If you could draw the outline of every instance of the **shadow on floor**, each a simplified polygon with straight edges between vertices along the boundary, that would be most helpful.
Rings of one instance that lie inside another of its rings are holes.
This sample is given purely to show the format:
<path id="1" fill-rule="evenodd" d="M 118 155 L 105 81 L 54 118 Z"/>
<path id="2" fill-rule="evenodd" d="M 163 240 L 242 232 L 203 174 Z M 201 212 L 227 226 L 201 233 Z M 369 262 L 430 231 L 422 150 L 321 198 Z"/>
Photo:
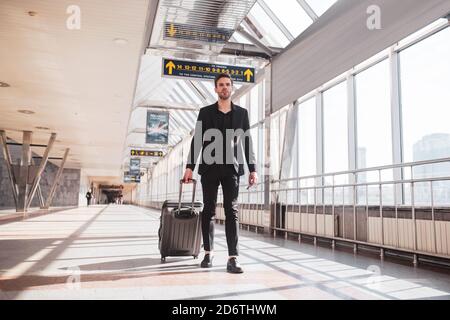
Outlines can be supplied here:
<path id="1" fill-rule="evenodd" d="M 112 261 L 92 264 L 81 265 L 77 266 L 81 271 L 88 271 L 117 270 L 122 270 L 139 268 L 151 266 L 161 264 L 161 260 L 158 258 L 139 258 L 137 259 L 132 259 Z M 68 268 L 59 268 L 63 270 Z"/>
<path id="2" fill-rule="evenodd" d="M 158 267 L 134 270 L 122 270 L 119 272 L 111 272 L 84 274 L 78 274 L 81 283 L 93 282 L 126 280 L 153 277 L 172 277 L 176 275 L 187 275 L 202 272 L 218 272 L 223 273 L 223 270 L 204 269 L 200 269 L 197 262 L 192 264 L 166 265 L 161 265 Z M 68 271 L 68 275 L 58 276 L 26 275 L 10 279 L 0 279 L 0 290 L 5 292 L 10 291 L 14 291 L 19 292 L 34 287 L 54 285 L 61 285 L 73 283 L 73 279 L 77 277 L 75 271 L 75 276 L 72 274 L 76 266 L 72 267 L 62 268 Z M 119 265 L 121 261 L 116 261 L 114 267 Z M 159 259 L 149 259 L 152 260 L 158 260 L 160 264 Z M 174 263 L 180 260 L 173 260 Z M 138 260 L 147 260 L 145 259 L 135 259 Z M 113 267 L 113 265 L 108 267 Z"/>

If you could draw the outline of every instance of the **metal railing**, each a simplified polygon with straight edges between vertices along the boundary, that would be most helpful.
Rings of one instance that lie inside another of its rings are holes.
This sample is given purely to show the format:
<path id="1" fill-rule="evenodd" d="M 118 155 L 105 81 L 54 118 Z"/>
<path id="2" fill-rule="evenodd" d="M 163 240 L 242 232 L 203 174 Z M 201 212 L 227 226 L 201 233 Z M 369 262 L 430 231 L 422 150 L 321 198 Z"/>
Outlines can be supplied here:
<path id="1" fill-rule="evenodd" d="M 305 236 L 312 236 L 315 242 L 322 238 L 329 239 L 334 247 L 337 240 L 352 243 L 356 252 L 360 244 L 380 248 L 380 255 L 384 256 L 384 249 L 403 251 L 413 255 L 414 263 L 418 262 L 418 254 L 450 259 L 450 235 L 445 231 L 450 229 L 450 158 L 438 159 L 382 166 L 276 180 L 272 180 L 270 186 L 270 210 L 264 206 L 265 184 L 260 182 L 248 190 L 246 184 L 241 184 L 238 200 L 241 226 L 271 229 L 275 235 L 279 232 L 284 232 L 287 238 L 289 233 L 296 233 L 300 241 Z M 147 198 L 142 201 L 142 205 L 160 208 L 164 200 L 179 197 L 177 192 L 161 193 L 154 199 Z M 223 194 L 219 187 L 216 220 L 224 221 Z M 444 191 L 445 197 L 435 195 L 438 187 Z M 426 248 L 421 239 L 425 238 L 431 239 Z M 189 198 L 192 192 L 187 190 L 183 197 Z M 437 167 L 441 167 L 439 176 L 434 172 Z M 442 163 L 447 167 L 442 170 Z"/>
<path id="2" fill-rule="evenodd" d="M 332 240 L 343 240 L 352 242 L 356 251 L 359 244 L 375 245 L 381 248 L 381 255 L 383 255 L 383 249 L 396 249 L 413 253 L 414 263 L 417 263 L 417 254 L 424 254 L 447 258 L 450 257 L 450 251 L 438 250 L 435 212 L 437 208 L 435 201 L 435 186 L 450 181 L 450 165 L 443 176 L 414 178 L 415 168 L 445 163 L 450 163 L 450 158 L 443 158 L 426 161 L 421 161 L 353 170 L 277 180 L 273 180 L 271 191 L 273 202 L 284 210 L 272 210 L 272 214 L 279 215 L 287 215 L 290 207 L 298 207 L 299 221 L 300 225 L 297 230 L 293 230 L 285 225 L 273 226 L 274 231 L 295 231 L 299 233 L 328 238 Z M 432 250 L 419 249 L 418 238 L 417 210 L 426 211 L 431 210 L 431 228 Z M 410 208 L 412 225 L 412 248 L 401 244 L 399 240 L 401 236 L 410 236 L 400 234 L 399 225 L 399 219 L 408 219 L 404 217 L 399 218 L 399 210 L 404 211 Z M 384 212 L 393 210 L 395 214 L 395 234 L 390 235 L 396 239 L 394 243 L 386 244 L 385 216 Z M 317 229 L 318 225 L 317 219 L 319 215 L 325 215 L 331 208 L 332 235 L 324 231 L 326 220 L 324 216 L 322 233 Z M 365 239 L 358 239 L 358 210 L 365 207 L 365 218 L 366 222 L 365 231 L 366 235 Z M 417 190 L 421 191 L 428 190 L 429 194 L 429 203 L 425 205 L 418 205 L 415 200 Z M 314 232 L 302 226 L 302 214 L 306 214 L 308 228 L 310 221 L 309 206 L 313 206 L 314 222 Z M 440 207 L 441 215 L 441 220 L 450 222 L 450 210 L 446 213 L 444 209 L 450 209 L 450 200 L 450 196 L 445 199 L 445 205 Z M 358 181 L 358 175 L 375 171 L 378 177 L 377 181 Z M 378 203 L 369 202 L 369 188 L 374 186 L 378 189 Z M 382 189 L 387 186 L 391 186 L 392 198 L 387 201 L 393 204 L 385 204 L 386 194 Z M 377 223 L 380 225 L 378 238 L 379 242 L 375 241 L 369 237 L 369 233 L 373 233 Z M 379 211 L 378 217 L 369 215 L 369 206 L 378 207 Z M 342 236 L 336 231 L 336 223 L 340 221 L 335 217 L 342 217 Z M 392 170 L 391 179 L 382 180 L 382 172 L 386 170 Z M 360 201 L 361 196 L 358 192 L 361 188 L 365 189 L 365 202 Z M 352 208 L 352 221 L 348 222 L 346 210 Z M 349 224 L 353 228 L 352 237 L 346 234 Z M 326 190 L 331 190 L 331 199 L 325 199 Z M 342 182 L 335 183 L 338 176 L 347 178 Z M 315 182 L 311 185 L 302 186 L 302 182 L 311 181 Z M 336 197 L 336 190 L 342 190 L 341 197 Z M 336 215 L 342 206 L 342 215 Z M 427 184 L 427 188 L 417 186 L 421 184 Z M 441 243 L 441 247 L 447 247 L 448 243 Z M 450 191 L 450 184 L 443 187 Z M 306 208 L 306 212 L 302 212 L 302 206 Z M 450 235 L 445 235 L 445 239 L 450 239 Z M 308 198 L 313 192 L 313 199 Z M 303 196 L 306 191 L 306 202 Z M 285 186 L 293 183 L 293 187 Z M 289 193 L 296 195 L 289 197 Z M 427 172 L 423 169 L 422 175 Z M 409 174 L 410 178 L 404 178 Z M 409 185 L 409 195 L 407 189 Z"/>
<path id="3" fill-rule="evenodd" d="M 157 195 L 148 195 L 145 197 L 141 197 L 137 200 L 137 204 L 141 206 L 157 209 L 161 209 L 163 202 L 166 200 L 178 201 L 179 191 L 172 191 L 174 192 L 161 193 Z M 182 197 L 182 201 L 190 201 L 192 197 L 193 190 L 189 189 L 190 190 L 183 190 Z M 196 194 L 196 201 L 201 200 L 202 196 L 201 188 L 197 185 Z"/>
<path id="4" fill-rule="evenodd" d="M 240 225 L 247 227 L 248 231 L 251 227 L 255 227 L 256 232 L 260 228 L 268 227 L 267 226 L 264 221 L 265 214 L 267 210 L 264 207 L 264 182 L 255 183 L 251 188 L 248 188 L 248 184 L 240 184 L 239 188 L 238 207 L 240 218 Z M 223 201 L 223 193 L 221 189 L 219 189 L 218 194 L 216 220 L 222 221 L 225 219 Z"/>

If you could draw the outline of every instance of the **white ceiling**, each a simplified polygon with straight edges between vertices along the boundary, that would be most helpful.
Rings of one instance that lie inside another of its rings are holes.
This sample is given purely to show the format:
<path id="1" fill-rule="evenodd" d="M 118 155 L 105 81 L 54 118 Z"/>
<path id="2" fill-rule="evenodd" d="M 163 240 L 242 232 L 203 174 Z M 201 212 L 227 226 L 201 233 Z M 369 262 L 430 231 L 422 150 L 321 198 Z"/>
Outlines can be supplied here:
<path id="1" fill-rule="evenodd" d="M 33 143 L 47 144 L 51 131 L 57 133 L 56 142 L 50 156 L 62 156 L 64 148 L 69 147 L 70 151 L 67 167 L 82 168 L 88 176 L 119 176 L 128 122 L 133 100 L 140 59 L 148 42 L 146 35 L 149 10 L 152 0 L 79 0 L 75 2 L 81 8 L 81 30 L 67 30 L 66 21 L 71 15 L 65 12 L 75 1 L 57 0 L 26 1 L 22 0 L 0 0 L 0 81 L 8 83 L 10 87 L 0 89 L 0 129 L 5 129 L 8 137 L 18 141 L 22 141 L 21 130 L 33 131 Z M 127 39 L 127 45 L 117 45 L 113 39 Z M 28 115 L 18 113 L 20 109 L 32 110 L 36 114 Z M 47 127 L 51 130 L 38 130 L 36 126 Z M 29 16 L 28 11 L 36 12 L 36 16 Z"/>

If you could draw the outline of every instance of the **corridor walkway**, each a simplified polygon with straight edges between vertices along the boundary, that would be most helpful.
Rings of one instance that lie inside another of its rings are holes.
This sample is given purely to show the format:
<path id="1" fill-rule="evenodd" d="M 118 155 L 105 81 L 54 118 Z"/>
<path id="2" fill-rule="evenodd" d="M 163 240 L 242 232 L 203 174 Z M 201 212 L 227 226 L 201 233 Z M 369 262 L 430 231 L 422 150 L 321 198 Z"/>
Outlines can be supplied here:
<path id="1" fill-rule="evenodd" d="M 450 299 L 450 274 L 445 272 L 384 261 L 371 257 L 319 247 L 290 240 L 276 239 L 242 230 L 240 239 L 241 261 L 246 273 L 239 275 L 226 273 L 226 243 L 223 225 L 216 228 L 216 253 L 213 269 L 202 269 L 198 267 L 200 260 L 195 260 L 191 257 L 168 257 L 166 263 L 161 264 L 158 246 L 159 211 L 130 206 L 111 205 L 84 207 L 52 213 L 25 220 L 0 225 L 0 299 L 234 299 Z"/>

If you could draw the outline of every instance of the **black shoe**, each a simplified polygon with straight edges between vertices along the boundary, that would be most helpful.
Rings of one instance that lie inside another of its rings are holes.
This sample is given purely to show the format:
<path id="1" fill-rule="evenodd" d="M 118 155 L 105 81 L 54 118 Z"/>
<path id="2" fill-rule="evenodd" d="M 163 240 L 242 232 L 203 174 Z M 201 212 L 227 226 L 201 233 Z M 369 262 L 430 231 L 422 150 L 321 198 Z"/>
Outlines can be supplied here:
<path id="1" fill-rule="evenodd" d="M 200 265 L 202 269 L 203 268 L 210 268 L 212 267 L 212 263 L 213 257 L 209 254 L 205 254 L 204 258 Z"/>
<path id="2" fill-rule="evenodd" d="M 228 260 L 227 267 L 227 272 L 234 273 L 243 273 L 243 269 L 242 268 L 237 260 L 237 258 L 233 257 Z"/>

